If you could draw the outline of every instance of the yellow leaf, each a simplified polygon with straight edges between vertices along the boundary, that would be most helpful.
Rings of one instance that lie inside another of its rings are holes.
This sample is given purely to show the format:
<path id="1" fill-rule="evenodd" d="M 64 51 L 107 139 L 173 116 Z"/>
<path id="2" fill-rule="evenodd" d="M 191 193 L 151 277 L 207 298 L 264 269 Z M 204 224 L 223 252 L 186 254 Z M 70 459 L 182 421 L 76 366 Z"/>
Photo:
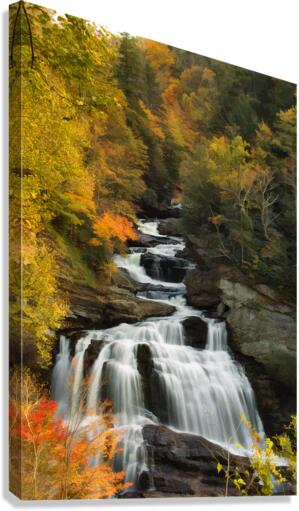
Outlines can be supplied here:
<path id="1" fill-rule="evenodd" d="M 223 466 L 218 462 L 217 467 L 217 471 L 219 475 L 220 472 L 223 468 Z"/>

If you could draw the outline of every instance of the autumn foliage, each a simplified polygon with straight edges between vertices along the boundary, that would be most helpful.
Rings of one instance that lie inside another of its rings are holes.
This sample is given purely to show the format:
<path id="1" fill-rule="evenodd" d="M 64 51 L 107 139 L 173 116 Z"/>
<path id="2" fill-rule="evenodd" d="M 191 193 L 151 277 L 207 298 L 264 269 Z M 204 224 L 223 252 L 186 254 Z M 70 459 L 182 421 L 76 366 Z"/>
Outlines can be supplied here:
<path id="1" fill-rule="evenodd" d="M 295 144 L 296 136 L 295 85 L 219 62 L 156 42 L 127 34 L 113 35 L 103 28 L 71 16 L 54 16 L 52 11 L 24 2 L 16 19 L 19 4 L 12 4 L 10 11 L 10 132 L 11 152 L 10 156 L 11 324 L 13 334 L 19 331 L 21 315 L 25 339 L 35 343 L 40 363 L 45 366 L 50 364 L 52 340 L 49 332 L 62 326 L 69 309 L 69 302 L 60 280 L 67 263 L 70 282 L 79 280 L 100 290 L 102 277 L 106 268 L 109 276 L 114 252 L 124 252 L 127 241 L 135 238 L 134 227 L 138 213 L 144 209 L 154 215 L 178 192 L 182 198 L 184 232 L 202 235 L 208 231 L 216 236 L 213 257 L 227 257 L 249 274 L 284 288 L 293 287 L 295 262 Z M 29 36 L 28 23 L 31 29 L 32 41 Z"/>
<path id="2" fill-rule="evenodd" d="M 105 242 L 111 247 L 113 248 L 113 240 L 118 240 L 122 242 L 126 242 L 128 240 L 134 240 L 137 238 L 136 233 L 131 222 L 126 218 L 124 216 L 112 214 L 106 212 L 103 216 L 96 220 L 93 227 L 96 237 L 92 238 L 89 242 L 94 246 L 98 246 Z"/>
<path id="3" fill-rule="evenodd" d="M 113 430 L 113 422 L 109 410 L 109 406 L 102 405 L 100 416 L 95 416 L 89 425 L 81 426 L 79 421 L 74 417 L 69 424 L 56 416 L 57 408 L 56 402 L 50 400 L 42 393 L 36 381 L 29 372 L 25 372 L 22 382 L 22 401 L 16 400 L 12 391 L 10 407 L 10 439 L 11 461 L 10 471 L 11 481 L 11 489 L 23 499 L 80 499 L 84 498 L 93 499 L 112 497 L 132 484 L 124 482 L 125 471 L 113 472 L 112 467 L 113 459 L 120 448 L 121 432 Z M 16 373 L 11 377 L 15 385 L 19 377 Z M 21 461 L 20 480 L 18 466 Z"/>

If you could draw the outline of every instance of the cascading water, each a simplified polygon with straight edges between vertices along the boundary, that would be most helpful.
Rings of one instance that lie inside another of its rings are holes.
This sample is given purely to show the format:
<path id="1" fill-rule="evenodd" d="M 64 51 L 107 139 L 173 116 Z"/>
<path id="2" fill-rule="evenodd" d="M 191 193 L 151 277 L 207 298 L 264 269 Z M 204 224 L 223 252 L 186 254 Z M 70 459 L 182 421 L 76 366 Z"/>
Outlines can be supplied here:
<path id="1" fill-rule="evenodd" d="M 115 256 L 115 261 L 118 266 L 126 269 L 133 278 L 140 283 L 152 285 L 151 291 L 139 294 L 145 299 L 152 299 L 150 293 L 155 293 L 155 285 L 159 290 L 160 302 L 170 303 L 176 307 L 176 311 L 171 317 L 157 318 L 132 325 L 123 324 L 109 329 L 89 332 L 77 342 L 75 355 L 70 363 L 68 340 L 61 337 L 60 350 L 53 373 L 53 394 L 59 405 L 59 411 L 69 418 L 78 410 L 83 377 L 84 353 L 90 342 L 98 339 L 103 345 L 91 370 L 87 400 L 87 410 L 99 413 L 99 403 L 106 398 L 111 399 L 116 420 L 116 426 L 123 429 L 123 451 L 116 461 L 116 468 L 125 468 L 127 480 L 137 483 L 139 474 L 148 465 L 147 452 L 143 442 L 142 429 L 145 424 L 160 422 L 151 409 L 146 409 L 142 378 L 138 365 L 138 350 L 140 345 L 147 345 L 159 393 L 163 399 L 167 419 L 164 423 L 174 429 L 198 434 L 239 454 L 236 444 L 240 443 L 244 447 L 243 454 L 249 453 L 252 443 L 250 434 L 239 418 L 243 413 L 263 438 L 263 427 L 256 408 L 253 390 L 241 366 L 232 359 L 228 350 L 226 323 L 204 317 L 202 312 L 186 305 L 184 294 L 185 287 L 183 283 L 164 282 L 149 277 L 140 263 L 141 249 L 137 248 L 126 257 Z M 209 324 L 205 350 L 200 350 L 187 346 L 182 321 L 189 316 L 199 316 Z M 169 242 L 145 250 L 149 252 L 172 257 L 185 247 L 179 238 L 168 238 Z M 141 222 L 138 229 L 143 233 L 162 237 L 158 232 L 158 222 Z"/>
<path id="2" fill-rule="evenodd" d="M 68 381 L 70 368 L 71 366 L 70 361 L 70 357 L 69 340 L 61 335 L 60 340 L 59 352 L 56 359 L 56 363 L 53 371 L 52 378 L 52 394 L 54 398 L 58 403 L 58 407 L 57 414 L 62 415 L 66 414 L 68 409 L 68 396 L 69 388 Z"/>

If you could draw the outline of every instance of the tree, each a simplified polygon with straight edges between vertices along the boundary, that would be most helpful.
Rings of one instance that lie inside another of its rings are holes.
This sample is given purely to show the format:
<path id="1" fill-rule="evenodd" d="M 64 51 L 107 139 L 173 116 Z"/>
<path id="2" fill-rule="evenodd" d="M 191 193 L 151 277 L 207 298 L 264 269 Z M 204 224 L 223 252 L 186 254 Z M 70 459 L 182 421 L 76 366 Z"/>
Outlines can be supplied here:
<path id="1" fill-rule="evenodd" d="M 69 424 L 56 417 L 57 404 L 46 397 L 44 389 L 40 388 L 35 378 L 27 371 L 20 378 L 20 374 L 14 373 L 11 380 L 17 386 L 22 385 L 22 391 L 21 402 L 12 389 L 10 407 L 11 488 L 23 499 L 32 499 L 36 500 L 47 499 L 77 499 L 81 498 L 95 499 L 111 497 L 131 485 L 124 482 L 125 473 L 112 471 L 112 461 L 119 450 L 119 443 L 123 432 L 114 430 L 111 414 L 111 407 L 104 403 L 101 408 L 101 415 L 95 417 L 88 426 L 82 426 L 78 417 L 73 417 Z M 18 473 L 15 465 L 19 462 L 21 456 L 21 480 L 14 480 Z M 21 452 L 17 449 L 21 440 Z"/>

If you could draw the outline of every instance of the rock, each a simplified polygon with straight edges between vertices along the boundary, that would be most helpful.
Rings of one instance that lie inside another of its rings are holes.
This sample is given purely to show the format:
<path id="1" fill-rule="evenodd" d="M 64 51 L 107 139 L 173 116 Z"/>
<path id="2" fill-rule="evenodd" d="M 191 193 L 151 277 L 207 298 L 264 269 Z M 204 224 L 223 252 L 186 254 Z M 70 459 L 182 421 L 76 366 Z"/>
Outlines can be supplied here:
<path id="1" fill-rule="evenodd" d="M 135 240 L 131 240 L 130 242 L 130 246 L 133 247 L 138 247 L 150 248 L 155 246 L 159 244 L 163 244 L 162 245 L 171 243 L 172 244 L 177 244 L 180 242 L 172 239 L 171 240 L 167 237 L 148 235 L 150 234 L 144 234 L 139 232 L 138 234 L 138 238 Z"/>
<path id="2" fill-rule="evenodd" d="M 135 296 L 135 293 L 142 287 L 135 283 L 125 271 L 119 271 L 113 278 L 112 285 L 107 289 L 94 288 L 90 286 L 71 283 L 65 280 L 61 280 L 60 287 L 69 296 L 70 306 L 70 310 L 68 316 L 65 320 L 63 329 L 59 332 L 68 335 L 77 335 L 78 331 L 80 336 L 82 330 L 108 328 L 123 322 L 133 323 L 152 316 L 168 316 L 174 312 L 175 308 L 167 304 L 156 302 L 145 301 Z"/>
<path id="3" fill-rule="evenodd" d="M 104 306 L 102 298 L 100 294 L 100 290 L 88 285 L 76 283 L 67 279 L 61 278 L 59 282 L 60 291 L 64 292 L 69 299 L 70 306 L 68 315 L 64 322 L 64 326 L 63 331 L 83 330 L 97 327 L 101 328 L 103 324 L 104 312 Z"/>
<path id="4" fill-rule="evenodd" d="M 221 302 L 217 305 L 216 312 L 217 318 L 221 318 L 225 319 L 228 315 L 229 311 L 229 307 L 225 304 L 222 302 Z"/>
<path id="5" fill-rule="evenodd" d="M 131 278 L 128 272 L 124 269 L 120 268 L 112 277 L 112 284 L 117 287 L 125 289 L 135 294 L 141 287 L 140 283 L 137 282 Z"/>
<path id="6" fill-rule="evenodd" d="M 140 491 L 132 489 L 128 489 L 126 490 L 125 490 L 119 494 L 118 494 L 117 498 L 121 499 L 144 498 L 145 498 L 143 494 Z"/>
<path id="7" fill-rule="evenodd" d="M 182 294 L 182 289 L 177 289 L 172 287 L 168 288 L 164 286 L 154 285 L 150 283 L 140 285 L 141 290 L 137 294 L 138 298 L 139 296 L 155 300 L 159 300 L 164 299 L 168 300 L 175 296 Z"/>
<path id="8" fill-rule="evenodd" d="M 215 243 L 217 243 L 217 240 L 214 234 L 210 233 L 200 238 L 194 235 L 185 235 L 186 243 L 186 254 L 190 257 L 199 265 L 200 269 L 210 269 L 215 266 L 215 262 L 211 259 L 210 254 L 211 250 L 215 247 Z"/>
<path id="9" fill-rule="evenodd" d="M 103 340 L 92 339 L 89 345 L 85 351 L 84 356 L 83 370 L 84 376 L 88 375 L 92 366 L 97 358 L 105 343 L 105 341 Z"/>
<path id="10" fill-rule="evenodd" d="M 178 219 L 181 217 L 181 208 L 177 207 L 169 207 L 168 210 L 168 216 L 173 218 Z"/>
<path id="11" fill-rule="evenodd" d="M 219 446 L 197 435 L 176 432 L 165 426 L 153 424 L 143 426 L 143 437 L 151 462 L 149 468 L 141 473 L 139 477 L 139 488 L 146 497 L 153 497 L 183 495 L 205 496 L 220 495 L 225 493 L 225 477 L 217 473 L 217 462 L 221 463 L 224 469 L 227 470 L 227 452 Z M 234 470 L 236 466 L 248 468 L 249 463 L 247 458 L 230 454 L 230 471 Z M 236 489 L 230 483 L 229 488 L 229 495 L 237 495 Z"/>
<path id="12" fill-rule="evenodd" d="M 265 294 L 243 283 L 233 281 L 224 276 L 218 281 L 221 292 L 222 301 L 229 306 L 230 310 L 227 320 L 233 335 L 234 347 L 243 354 L 252 357 L 263 365 L 273 380 L 286 386 L 290 390 L 294 390 L 296 383 L 296 333 L 295 310 L 289 305 L 269 297 L 271 290 Z"/>
<path id="13" fill-rule="evenodd" d="M 186 286 L 187 300 L 188 304 L 200 309 L 213 308 L 217 307 L 221 300 L 220 295 L 220 291 L 214 271 L 206 271 L 195 269 L 188 271 L 184 281 Z"/>
<path id="14" fill-rule="evenodd" d="M 142 206 L 142 217 L 144 218 L 148 218 L 149 220 L 156 219 L 168 218 L 172 214 L 169 214 L 169 205 L 168 201 L 162 201 L 164 202 L 157 203 L 156 206 L 145 203 Z"/>
<path id="15" fill-rule="evenodd" d="M 204 349 L 206 344 L 208 327 L 207 323 L 200 318 L 196 316 L 192 317 L 188 317 L 182 322 L 186 338 L 186 344 L 195 348 Z"/>
<path id="16" fill-rule="evenodd" d="M 232 336 L 229 328 L 229 343 L 233 350 L 234 357 L 242 366 L 245 370 L 247 376 L 253 388 L 259 413 L 262 419 L 265 431 L 268 436 L 272 436 L 276 434 L 280 434 L 284 425 L 288 423 L 290 416 L 296 408 L 296 404 L 294 398 L 291 394 L 286 394 L 284 385 L 278 385 L 269 375 L 262 364 L 256 361 L 253 357 L 249 357 L 244 355 L 234 347 Z"/>
<path id="17" fill-rule="evenodd" d="M 145 407 L 149 410 L 153 410 L 152 401 L 152 389 L 151 382 L 153 370 L 153 364 L 151 352 L 150 348 L 148 344 L 144 343 L 145 344 L 139 344 L 137 348 L 137 367 L 140 374 L 141 374 L 143 391 L 145 402 Z"/>
<path id="18" fill-rule="evenodd" d="M 142 385 L 146 409 L 151 410 L 154 416 L 158 418 L 162 422 L 167 422 L 168 415 L 167 414 L 167 409 L 166 396 L 160 392 L 159 378 L 154 368 L 151 351 L 148 344 L 144 343 L 145 344 L 139 344 L 137 350 L 137 367 L 142 379 Z"/>
<path id="19" fill-rule="evenodd" d="M 178 204 L 169 204 L 168 200 L 159 203 L 156 207 L 152 205 L 147 204 L 143 204 L 142 208 L 143 212 L 142 217 L 150 219 L 167 219 L 171 217 L 174 218 L 179 218 L 181 215 L 181 206 Z"/>
<path id="20" fill-rule="evenodd" d="M 129 294 L 122 295 L 115 293 L 110 293 L 107 307 L 105 313 L 105 321 L 107 325 L 112 326 L 120 322 L 134 323 L 150 317 L 161 316 L 168 316 L 175 312 L 175 307 L 168 304 L 152 301 L 148 301 Z"/>
<path id="21" fill-rule="evenodd" d="M 139 482 L 141 490 L 149 490 L 151 486 L 154 486 L 155 491 L 161 492 L 169 494 L 188 495 L 194 495 L 194 491 L 188 483 L 182 480 L 182 478 L 174 478 L 165 473 L 161 473 L 157 471 L 143 471 L 139 478 Z"/>
<path id="22" fill-rule="evenodd" d="M 167 257 L 149 253 L 146 253 L 141 255 L 141 263 L 144 267 L 147 274 L 151 277 L 158 280 L 162 280 L 167 282 L 171 282 L 180 283 L 184 279 L 189 263 L 185 259 L 181 259 L 176 257 Z"/>
<path id="23" fill-rule="evenodd" d="M 182 232 L 181 226 L 180 224 L 180 220 L 176 218 L 166 218 L 168 219 L 161 220 L 159 223 L 159 233 L 163 235 L 172 236 L 180 236 Z"/>
<path id="24" fill-rule="evenodd" d="M 226 319 L 229 332 L 229 345 L 238 361 L 243 365 L 255 392 L 258 408 L 265 426 L 267 434 L 275 434 L 281 432 L 282 426 L 289 422 L 290 416 L 296 412 L 296 400 L 295 396 L 296 382 L 296 338 L 295 309 L 293 305 L 287 302 L 275 291 L 264 284 L 257 284 L 253 282 L 234 266 L 220 262 L 211 269 L 207 269 L 208 260 L 206 256 L 204 269 L 196 269 L 187 273 L 185 280 L 188 303 L 200 309 L 207 309 L 206 315 L 216 318 Z M 193 247 L 193 253 L 199 248 L 196 243 Z M 193 240 L 189 235 L 189 246 Z"/>

